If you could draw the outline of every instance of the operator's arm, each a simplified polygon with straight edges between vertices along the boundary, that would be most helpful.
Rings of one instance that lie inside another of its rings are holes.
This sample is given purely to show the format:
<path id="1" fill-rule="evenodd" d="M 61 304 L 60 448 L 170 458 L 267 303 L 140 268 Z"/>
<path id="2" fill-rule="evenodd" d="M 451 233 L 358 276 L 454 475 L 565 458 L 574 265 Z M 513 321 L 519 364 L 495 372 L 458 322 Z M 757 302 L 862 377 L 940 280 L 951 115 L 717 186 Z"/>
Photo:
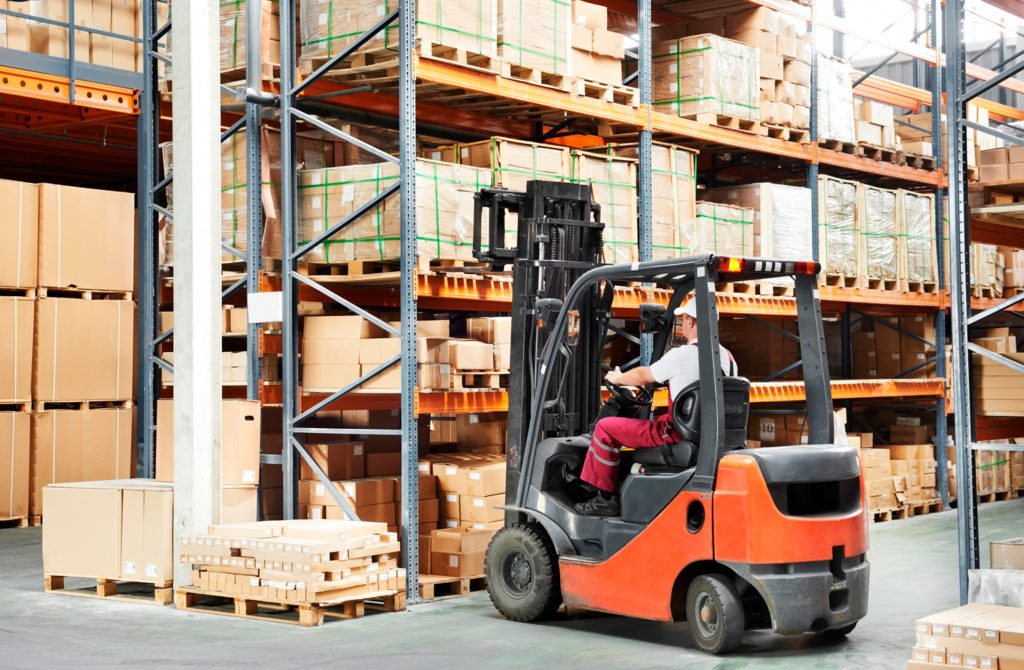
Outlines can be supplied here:
<path id="1" fill-rule="evenodd" d="M 651 371 L 650 367 L 642 366 L 638 366 L 623 373 L 617 365 L 615 369 L 608 372 L 605 377 L 606 380 L 613 384 L 629 386 L 642 386 L 656 381 Z"/>

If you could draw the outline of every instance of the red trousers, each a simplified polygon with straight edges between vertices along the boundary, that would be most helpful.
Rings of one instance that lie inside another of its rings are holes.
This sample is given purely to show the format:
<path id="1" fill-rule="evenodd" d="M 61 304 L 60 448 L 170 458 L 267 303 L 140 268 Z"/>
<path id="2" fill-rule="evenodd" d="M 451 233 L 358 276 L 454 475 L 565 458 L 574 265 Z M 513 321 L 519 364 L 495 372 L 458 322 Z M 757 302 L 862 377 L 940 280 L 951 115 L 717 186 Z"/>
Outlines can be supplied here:
<path id="1" fill-rule="evenodd" d="M 621 447 L 650 448 L 676 442 L 680 439 L 672 427 L 670 411 L 654 420 L 648 420 L 617 417 L 606 417 L 597 422 L 585 460 L 581 476 L 582 480 L 604 491 L 612 492 L 616 489 Z"/>

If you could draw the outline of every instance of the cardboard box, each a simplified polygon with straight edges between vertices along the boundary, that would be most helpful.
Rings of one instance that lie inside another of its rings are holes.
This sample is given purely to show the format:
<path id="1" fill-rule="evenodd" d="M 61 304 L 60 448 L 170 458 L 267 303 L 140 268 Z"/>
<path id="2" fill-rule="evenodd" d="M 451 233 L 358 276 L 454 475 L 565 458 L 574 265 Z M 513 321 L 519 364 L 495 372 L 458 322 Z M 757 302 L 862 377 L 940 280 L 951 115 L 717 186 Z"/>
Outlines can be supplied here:
<path id="1" fill-rule="evenodd" d="M 0 402 L 9 403 L 29 402 L 32 398 L 31 389 L 35 309 L 34 300 L 28 297 L 8 296 L 0 296 L 0 366 Z"/>
<path id="2" fill-rule="evenodd" d="M 512 339 L 511 324 L 511 317 L 471 317 L 466 320 L 467 333 L 470 338 L 493 344 L 510 344 Z"/>
<path id="3" fill-rule="evenodd" d="M 493 370 L 494 360 L 493 348 L 486 343 L 468 340 L 450 340 L 449 345 L 449 363 L 452 370 L 479 370 L 486 371 Z"/>
<path id="4" fill-rule="evenodd" d="M 929 426 L 908 426 L 892 425 L 890 428 L 890 440 L 893 444 L 902 445 L 919 445 L 928 441 L 929 435 Z"/>
<path id="5" fill-rule="evenodd" d="M 580 0 L 576 0 L 572 3 L 573 21 L 574 26 L 581 26 L 590 29 L 599 29 L 603 30 L 607 29 L 607 9 L 605 6 L 586 2 Z"/>
<path id="6" fill-rule="evenodd" d="M 50 288 L 68 288 L 122 291 L 134 291 L 135 214 L 133 194 L 42 184 L 39 190 L 39 246 L 38 279 L 39 286 Z"/>
<path id="7" fill-rule="evenodd" d="M 307 444 L 306 449 L 330 480 L 338 480 L 362 478 L 366 474 L 365 465 L 364 442 L 341 442 L 324 444 Z M 304 458 L 300 458 L 300 480 L 313 480 L 317 479 L 315 474 Z"/>
<path id="8" fill-rule="evenodd" d="M 504 495 L 506 484 L 506 466 L 504 462 L 468 466 L 464 468 L 460 468 L 459 475 L 462 480 L 462 488 L 467 495 L 479 497 L 492 496 L 499 494 Z"/>
<path id="9" fill-rule="evenodd" d="M 0 442 L 0 520 L 28 515 L 29 511 L 30 457 L 30 414 L 26 412 L 0 412 L 0 435 L 5 436 Z"/>
<path id="10" fill-rule="evenodd" d="M 261 423 L 260 402 L 245 400 L 223 400 L 221 414 L 222 427 L 221 448 L 221 483 L 225 486 L 236 486 L 249 487 L 258 485 Z M 159 399 L 157 405 L 155 480 L 170 482 L 174 480 L 173 442 L 173 399 Z"/>
<path id="11" fill-rule="evenodd" d="M 41 298 L 36 301 L 36 354 L 34 358 L 34 374 L 33 395 L 36 401 L 107 401 L 132 399 L 134 386 L 135 306 L 131 300 L 88 300 L 61 298 Z"/>
<path id="12" fill-rule="evenodd" d="M 11 288 L 27 288 L 36 286 L 38 252 L 38 220 L 39 190 L 37 185 L 0 179 L 0 202 L 6 203 L 0 215 L 0 287 Z M 16 20 L 9 16 L 5 16 L 8 27 Z"/>
<path id="13" fill-rule="evenodd" d="M 438 498 L 430 498 L 426 499 L 420 498 L 418 506 L 419 524 L 431 523 L 436 525 L 440 517 L 440 507 Z"/>
<path id="14" fill-rule="evenodd" d="M 453 577 L 474 577 L 483 575 L 484 569 L 485 552 L 481 551 L 476 553 L 464 554 L 441 552 L 434 550 L 431 554 L 430 562 L 432 574 Z"/>
<path id="15" fill-rule="evenodd" d="M 504 511 L 496 507 L 500 505 L 504 505 L 505 497 L 504 493 L 488 496 L 482 496 L 460 495 L 459 519 L 463 522 L 489 522 L 500 521 L 504 519 Z"/>
<path id="16" fill-rule="evenodd" d="M 996 570 L 1024 570 L 1024 538 L 1016 538 L 1012 539 L 990 543 L 990 568 Z"/>
<path id="17" fill-rule="evenodd" d="M 32 413 L 30 472 L 31 485 L 29 506 L 31 515 L 43 514 L 43 487 L 49 484 L 128 478 L 134 473 L 135 465 L 134 433 L 135 417 L 134 408 L 94 408 L 73 410 L 48 410 Z"/>
<path id="18" fill-rule="evenodd" d="M 368 452 L 365 456 L 365 468 L 366 476 L 372 477 L 377 476 L 392 476 L 401 474 L 402 464 L 402 456 L 401 451 L 378 451 Z"/>

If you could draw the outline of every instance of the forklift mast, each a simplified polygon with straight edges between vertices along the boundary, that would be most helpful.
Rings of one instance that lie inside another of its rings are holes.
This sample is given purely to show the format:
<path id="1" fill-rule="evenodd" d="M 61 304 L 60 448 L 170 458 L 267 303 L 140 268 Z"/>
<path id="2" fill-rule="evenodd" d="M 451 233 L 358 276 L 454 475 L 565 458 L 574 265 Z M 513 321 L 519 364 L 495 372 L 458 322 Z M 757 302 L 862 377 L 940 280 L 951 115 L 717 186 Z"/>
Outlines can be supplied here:
<path id="1" fill-rule="evenodd" d="M 603 232 L 599 205 L 593 201 L 590 185 L 543 181 L 528 181 L 525 192 L 496 188 L 481 189 L 475 197 L 473 256 L 498 271 L 512 265 L 513 289 L 507 444 L 507 492 L 517 491 L 522 470 L 522 445 L 531 422 L 531 402 L 545 371 L 563 383 L 547 385 L 542 429 L 547 436 L 564 436 L 584 433 L 601 405 L 602 350 L 613 291 L 610 287 L 602 294 L 596 285 L 590 290 L 575 312 L 578 335 L 568 338 L 550 370 L 542 370 L 542 352 L 570 287 L 587 271 L 602 264 Z M 506 229 L 517 229 L 515 246 L 506 246 Z"/>

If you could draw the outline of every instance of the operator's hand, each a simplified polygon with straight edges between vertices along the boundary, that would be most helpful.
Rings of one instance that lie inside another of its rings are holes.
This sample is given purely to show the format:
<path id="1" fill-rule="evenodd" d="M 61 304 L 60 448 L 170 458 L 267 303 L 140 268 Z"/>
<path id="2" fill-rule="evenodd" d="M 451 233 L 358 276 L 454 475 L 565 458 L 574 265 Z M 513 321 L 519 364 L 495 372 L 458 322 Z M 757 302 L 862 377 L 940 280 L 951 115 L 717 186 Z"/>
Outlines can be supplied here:
<path id="1" fill-rule="evenodd" d="M 618 365 L 614 369 L 607 372 L 605 378 L 609 383 L 619 385 L 617 384 L 621 384 L 621 380 L 623 375 Z"/>

